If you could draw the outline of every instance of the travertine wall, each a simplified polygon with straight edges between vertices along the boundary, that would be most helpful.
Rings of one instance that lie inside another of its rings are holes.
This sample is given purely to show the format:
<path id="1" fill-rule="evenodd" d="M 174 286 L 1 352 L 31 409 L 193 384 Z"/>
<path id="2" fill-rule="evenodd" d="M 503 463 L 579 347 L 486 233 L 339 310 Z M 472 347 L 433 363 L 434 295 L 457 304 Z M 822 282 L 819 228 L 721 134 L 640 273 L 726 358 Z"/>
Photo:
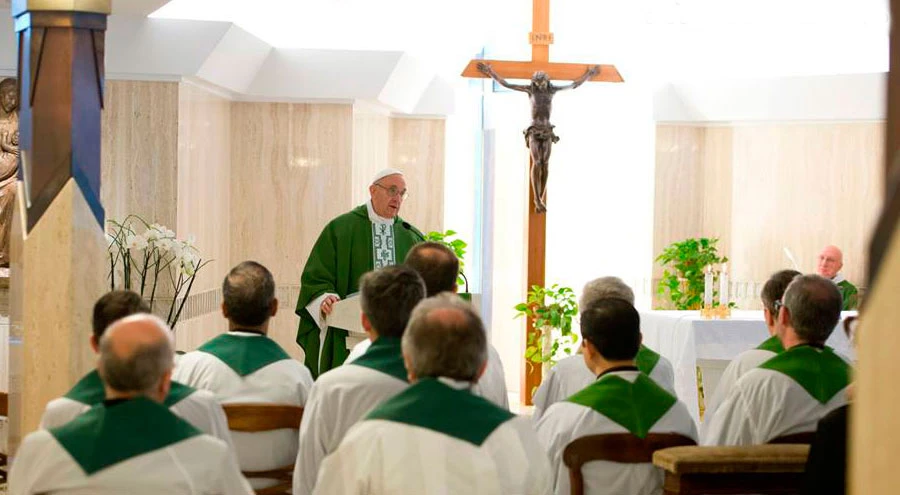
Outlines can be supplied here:
<path id="1" fill-rule="evenodd" d="M 729 256 L 732 276 L 736 282 L 764 282 L 773 271 L 792 266 L 783 249 L 790 249 L 803 272 L 814 272 L 818 252 L 827 244 L 836 244 L 844 250 L 844 275 L 854 283 L 864 284 L 867 243 L 882 200 L 880 167 L 883 160 L 883 123 L 831 123 L 811 124 L 785 123 L 703 127 L 672 125 L 657 126 L 654 256 L 671 242 L 694 236 L 720 237 L 720 252 Z M 742 308 L 758 302 L 748 295 Z M 654 273 L 657 277 L 661 270 L 654 265 Z"/>

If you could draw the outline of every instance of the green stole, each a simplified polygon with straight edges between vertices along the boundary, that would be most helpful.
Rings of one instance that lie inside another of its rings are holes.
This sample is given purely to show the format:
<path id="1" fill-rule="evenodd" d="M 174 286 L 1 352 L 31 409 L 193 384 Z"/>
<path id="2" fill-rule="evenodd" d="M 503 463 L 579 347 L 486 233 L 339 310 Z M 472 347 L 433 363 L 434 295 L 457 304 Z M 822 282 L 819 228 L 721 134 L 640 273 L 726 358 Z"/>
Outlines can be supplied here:
<path id="1" fill-rule="evenodd" d="M 204 344 L 197 350 L 215 356 L 237 373 L 240 377 L 244 377 L 272 363 L 291 358 L 277 343 L 265 336 L 238 336 L 227 333 L 217 336 Z"/>
<path id="2" fill-rule="evenodd" d="M 824 405 L 836 394 L 848 386 L 850 382 L 850 366 L 831 349 L 827 347 L 820 349 L 807 345 L 799 345 L 791 348 L 763 363 L 759 368 L 775 371 L 786 375 L 802 387 L 814 398 Z"/>
<path id="3" fill-rule="evenodd" d="M 784 347 L 780 340 L 777 336 L 771 336 L 771 337 L 762 342 L 759 346 L 756 347 L 757 350 L 763 350 L 772 352 L 778 354 L 784 352 Z"/>
<path id="4" fill-rule="evenodd" d="M 858 309 L 858 289 L 853 284 L 846 280 L 842 280 L 837 286 L 841 294 L 843 303 L 842 309 L 845 311 Z"/>
<path id="5" fill-rule="evenodd" d="M 138 397 L 109 407 L 102 403 L 62 426 L 48 431 L 79 465 L 86 475 L 91 475 L 103 469 L 140 455 L 152 452 L 201 434 L 199 430 L 173 414 L 164 406 L 144 397 Z"/>
<path id="6" fill-rule="evenodd" d="M 623 427 L 639 438 L 645 438 L 651 429 L 669 410 L 678 400 L 641 372 L 633 383 L 613 373 L 601 376 L 597 381 L 570 397 L 567 401 L 590 408 Z"/>
<path id="7" fill-rule="evenodd" d="M 342 299 L 358 291 L 358 281 L 363 274 L 373 269 L 374 264 L 372 223 L 368 215 L 367 205 L 363 204 L 349 212 L 334 219 L 324 228 L 312 249 L 301 276 L 301 288 L 295 312 L 301 318 L 296 341 L 305 351 L 305 363 L 314 377 L 342 364 L 348 355 L 346 347 L 347 330 L 329 327 L 326 332 L 324 342 L 320 342 L 320 330 L 314 319 L 306 310 L 306 306 L 317 297 L 328 292 L 335 293 Z M 402 262 L 413 245 L 422 241 L 421 234 L 398 216 L 394 219 L 393 229 L 396 260 Z"/>
<path id="8" fill-rule="evenodd" d="M 402 355 L 401 346 L 401 339 L 392 337 L 378 337 L 370 346 L 362 356 L 352 362 L 351 365 L 363 366 L 386 374 L 405 382 L 409 381 Z"/>
<path id="9" fill-rule="evenodd" d="M 426 378 L 419 381 L 402 392 L 384 402 L 368 414 L 365 419 L 370 420 L 385 420 L 428 429 L 479 446 L 501 425 L 516 416 L 467 390 L 458 390 L 445 384 L 435 378 Z"/>
<path id="10" fill-rule="evenodd" d="M 90 406 L 94 406 L 101 403 L 105 398 L 105 392 L 104 385 L 97 370 L 93 370 L 86 375 L 68 392 L 63 397 Z M 197 390 L 193 388 L 175 381 L 171 381 L 170 390 L 164 402 L 165 407 L 171 407 L 192 394 Z"/>
<path id="11" fill-rule="evenodd" d="M 660 359 L 660 355 L 651 349 L 642 344 L 635 358 L 636 365 L 639 370 L 646 375 L 650 375 L 655 368 Z"/>

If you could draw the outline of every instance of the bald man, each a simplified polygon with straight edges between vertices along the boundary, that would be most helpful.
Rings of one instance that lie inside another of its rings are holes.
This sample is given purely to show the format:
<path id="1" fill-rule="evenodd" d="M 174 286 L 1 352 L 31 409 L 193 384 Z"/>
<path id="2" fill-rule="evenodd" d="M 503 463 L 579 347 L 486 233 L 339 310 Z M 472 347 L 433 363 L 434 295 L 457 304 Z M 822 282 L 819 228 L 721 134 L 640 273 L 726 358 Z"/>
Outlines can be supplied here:
<path id="1" fill-rule="evenodd" d="M 358 291 L 358 282 L 363 274 L 372 270 L 401 263 L 412 246 L 424 240 L 424 235 L 398 215 L 408 192 L 403 172 L 393 169 L 384 169 L 374 176 L 369 187 L 369 200 L 351 211 L 335 218 L 327 224 L 310 252 L 301 276 L 300 291 L 295 312 L 301 318 L 296 341 L 305 351 L 305 363 L 315 377 L 342 364 L 348 356 L 347 330 L 328 326 L 326 320 L 336 302 Z"/>
<path id="2" fill-rule="evenodd" d="M 204 390 L 198 390 L 173 380 L 164 403 L 175 414 L 184 419 L 202 432 L 215 436 L 231 446 L 231 437 L 223 410 L 212 393 Z M 49 429 L 64 425 L 103 401 L 105 396 L 104 385 L 96 368 L 83 377 L 62 397 L 49 401 L 41 418 L 40 428 Z M 99 344 L 108 327 L 119 319 L 139 313 L 149 313 L 149 307 L 136 292 L 118 290 L 107 293 L 96 302 L 93 309 L 92 324 L 93 331 L 88 343 L 95 353 L 99 353 Z"/>
<path id="3" fill-rule="evenodd" d="M 30 434 L 23 441 L 10 473 L 10 493 L 16 495 L 46 493 L 65 494 L 88 493 L 101 495 L 127 493 L 131 495 L 214 493 L 228 495 L 248 495 L 254 493 L 241 474 L 225 442 L 204 434 L 171 412 L 163 403 L 170 390 L 174 351 L 171 335 L 165 323 L 155 316 L 140 314 L 127 317 L 113 324 L 100 340 L 99 372 L 105 383 L 105 401 L 63 426 Z"/>
<path id="4" fill-rule="evenodd" d="M 843 266 L 843 255 L 840 249 L 833 245 L 831 246 L 826 246 L 818 256 L 817 273 L 821 276 L 830 280 L 836 284 L 841 293 L 843 304 L 842 310 L 855 310 L 858 306 L 858 291 L 857 287 L 843 277 L 840 271 Z"/>

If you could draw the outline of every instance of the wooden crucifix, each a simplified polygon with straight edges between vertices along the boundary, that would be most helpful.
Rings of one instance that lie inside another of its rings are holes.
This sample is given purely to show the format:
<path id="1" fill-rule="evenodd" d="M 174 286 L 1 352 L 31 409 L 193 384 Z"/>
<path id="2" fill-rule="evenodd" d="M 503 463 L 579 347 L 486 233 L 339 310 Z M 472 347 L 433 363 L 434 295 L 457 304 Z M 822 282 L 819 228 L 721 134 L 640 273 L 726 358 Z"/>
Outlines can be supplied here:
<path id="1" fill-rule="evenodd" d="M 532 49 L 532 61 L 471 60 L 462 73 L 464 77 L 484 78 L 491 77 L 507 87 L 524 91 L 526 86 L 518 87 L 505 83 L 505 79 L 532 79 L 532 85 L 544 83 L 550 86 L 550 79 L 574 81 L 571 85 L 550 88 L 550 99 L 554 90 L 571 89 L 587 81 L 624 82 L 615 65 L 564 63 L 553 63 L 549 61 L 549 46 L 553 41 L 549 19 L 550 0 L 533 0 L 533 24 L 529 39 Z M 545 255 L 546 241 L 545 188 L 550 144 L 557 139 L 548 120 L 545 127 L 536 129 L 540 134 L 535 136 L 535 97 L 533 92 L 528 92 L 532 99 L 532 109 L 533 125 L 526 130 L 526 143 L 530 150 L 531 184 L 529 188 L 528 253 L 527 286 L 545 286 Z M 521 381 L 521 396 L 524 404 L 531 405 L 533 391 L 541 381 L 541 368 L 526 360 Z M 527 321 L 526 338 L 535 332 L 532 322 Z M 535 163 L 535 156 L 547 158 L 541 163 Z M 549 119 L 549 100 L 547 100 L 546 118 Z"/>

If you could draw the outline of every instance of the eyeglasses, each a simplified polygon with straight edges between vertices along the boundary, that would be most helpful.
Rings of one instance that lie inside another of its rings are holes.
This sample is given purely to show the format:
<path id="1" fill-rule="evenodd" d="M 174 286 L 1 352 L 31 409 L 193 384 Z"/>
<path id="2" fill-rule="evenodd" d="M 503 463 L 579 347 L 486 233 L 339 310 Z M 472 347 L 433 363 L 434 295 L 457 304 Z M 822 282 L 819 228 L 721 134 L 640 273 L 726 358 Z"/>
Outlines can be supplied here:
<path id="1" fill-rule="evenodd" d="M 386 190 L 389 196 L 393 198 L 394 197 L 400 196 L 402 200 L 408 199 L 408 191 L 405 189 L 401 191 L 395 186 L 386 187 L 378 183 L 373 184 Z"/>

